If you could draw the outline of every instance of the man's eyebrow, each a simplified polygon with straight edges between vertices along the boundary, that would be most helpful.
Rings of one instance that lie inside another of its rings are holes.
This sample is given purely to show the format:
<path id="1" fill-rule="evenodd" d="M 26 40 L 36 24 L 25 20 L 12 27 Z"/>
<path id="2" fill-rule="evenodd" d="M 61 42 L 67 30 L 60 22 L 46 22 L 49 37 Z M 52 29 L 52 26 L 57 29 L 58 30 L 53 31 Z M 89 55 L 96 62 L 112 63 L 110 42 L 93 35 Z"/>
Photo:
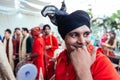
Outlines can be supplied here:
<path id="1" fill-rule="evenodd" d="M 78 33 L 76 32 L 70 32 L 67 34 Z"/>
<path id="2" fill-rule="evenodd" d="M 91 33 L 91 31 L 84 31 L 87 32 Z"/>

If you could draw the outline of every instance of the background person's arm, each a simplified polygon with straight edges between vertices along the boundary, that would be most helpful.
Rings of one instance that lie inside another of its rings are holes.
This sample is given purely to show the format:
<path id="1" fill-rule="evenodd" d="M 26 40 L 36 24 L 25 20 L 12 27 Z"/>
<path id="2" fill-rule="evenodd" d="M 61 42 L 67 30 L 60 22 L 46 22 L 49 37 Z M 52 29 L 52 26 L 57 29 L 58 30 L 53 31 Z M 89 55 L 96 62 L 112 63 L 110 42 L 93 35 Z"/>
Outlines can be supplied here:
<path id="1" fill-rule="evenodd" d="M 109 45 L 108 43 L 108 39 L 104 44 L 103 42 L 102 46 L 105 47 L 109 49 L 114 49 L 117 45 L 117 40 L 115 38 L 113 45 Z"/>

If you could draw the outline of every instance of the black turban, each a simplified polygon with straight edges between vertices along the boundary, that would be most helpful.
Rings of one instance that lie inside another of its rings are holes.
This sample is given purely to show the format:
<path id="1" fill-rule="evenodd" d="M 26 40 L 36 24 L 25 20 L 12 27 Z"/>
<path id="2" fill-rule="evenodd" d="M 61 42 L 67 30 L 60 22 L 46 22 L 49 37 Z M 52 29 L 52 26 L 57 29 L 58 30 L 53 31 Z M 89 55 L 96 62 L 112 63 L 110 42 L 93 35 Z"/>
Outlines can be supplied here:
<path id="1" fill-rule="evenodd" d="M 90 18 L 88 14 L 87 13 L 87 12 L 80 10 L 78 10 L 70 14 L 69 14 L 66 12 L 62 10 L 58 10 L 55 6 L 49 5 L 50 6 L 45 6 L 43 10 L 41 12 L 44 17 L 48 16 L 53 24 L 57 26 L 58 26 L 58 30 L 62 38 L 64 39 L 66 34 L 73 30 L 74 29 L 75 29 L 81 26 L 85 25 L 90 28 Z"/>
<path id="2" fill-rule="evenodd" d="M 78 10 L 68 15 L 56 15 L 56 20 L 58 28 L 58 30 L 62 38 L 64 39 L 66 34 L 68 33 L 74 29 L 75 29 L 81 26 L 85 25 L 90 28 L 90 18 L 88 14 L 84 11 L 80 10 Z"/>

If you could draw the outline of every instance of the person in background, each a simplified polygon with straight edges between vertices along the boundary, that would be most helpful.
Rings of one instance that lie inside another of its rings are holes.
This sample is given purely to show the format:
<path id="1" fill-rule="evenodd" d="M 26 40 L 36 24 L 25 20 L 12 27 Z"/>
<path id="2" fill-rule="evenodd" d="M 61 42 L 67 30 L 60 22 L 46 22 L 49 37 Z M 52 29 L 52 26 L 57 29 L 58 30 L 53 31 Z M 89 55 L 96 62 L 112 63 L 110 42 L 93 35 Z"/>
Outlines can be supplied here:
<path id="1" fill-rule="evenodd" d="M 32 51 L 32 46 L 33 40 L 31 36 L 29 34 L 29 30 L 26 28 L 22 28 L 22 32 L 23 36 L 20 42 L 19 51 L 19 59 L 20 61 L 25 59 L 27 55 L 29 55 Z"/>
<path id="2" fill-rule="evenodd" d="M 49 60 L 54 57 L 54 52 L 58 47 L 58 42 L 57 38 L 53 35 L 51 33 L 51 27 L 47 24 L 43 26 L 43 37 L 45 44 L 45 67 L 49 66 L 48 65 Z M 50 75 L 47 75 L 47 70 L 46 73 L 47 77 Z"/>
<path id="3" fill-rule="evenodd" d="M 0 40 L 0 80 L 16 80 L 13 74 L 13 72 L 7 58 L 6 52 L 4 46 L 4 45 Z"/>
<path id="4" fill-rule="evenodd" d="M 114 51 L 117 46 L 117 45 L 116 32 L 115 34 L 114 30 L 110 30 L 112 31 L 109 31 L 109 34 L 110 38 L 109 36 L 105 43 L 102 44 L 102 48 L 103 48 L 105 54 L 107 55 L 114 56 L 115 55 L 113 51 Z"/>
<path id="5" fill-rule="evenodd" d="M 14 31 L 14 37 L 13 38 L 16 42 L 16 53 L 14 62 L 14 66 L 16 69 L 16 67 L 19 62 L 19 50 L 20 42 L 22 38 L 22 34 L 20 28 L 15 28 Z M 15 74 L 15 70 L 14 68 L 14 72 Z"/>
<path id="6" fill-rule="evenodd" d="M 48 72 L 51 77 L 50 79 L 57 80 L 120 80 L 120 77 L 114 67 L 110 60 L 104 55 L 102 53 L 98 48 L 92 45 L 91 46 L 90 35 L 91 33 L 90 18 L 88 14 L 88 13 L 82 10 L 79 10 L 75 11 L 70 14 L 62 14 L 58 12 L 60 11 L 54 12 L 53 12 L 52 17 L 55 17 L 49 19 L 53 19 L 55 20 L 51 20 L 53 24 L 56 22 L 56 26 L 58 26 L 58 30 L 66 45 L 66 49 L 62 52 L 60 53 L 59 57 L 56 58 L 56 61 L 54 60 L 52 60 L 48 63 L 50 63 L 47 69 L 48 69 Z M 49 12 L 54 11 L 54 10 L 51 9 L 56 9 L 48 6 L 49 7 L 45 7 L 42 11 L 46 11 L 48 9 L 52 11 L 48 11 L 47 14 L 50 15 Z M 55 69 L 55 64 L 56 63 L 56 67 Z M 53 71 L 53 76 L 52 74 Z M 53 62 L 55 61 L 55 63 Z"/>
<path id="7" fill-rule="evenodd" d="M 16 34 L 14 30 L 12 38 L 15 39 Z"/>
<path id="8" fill-rule="evenodd" d="M 44 70 L 44 42 L 42 36 L 40 36 L 41 32 L 41 30 L 39 26 L 38 26 L 36 27 L 35 27 L 31 29 L 31 33 L 33 40 L 32 51 L 31 56 L 35 56 L 35 58 L 33 58 L 32 62 L 33 60 L 33 64 L 35 64 L 37 68 L 38 73 L 36 79 L 37 80 L 44 80 L 45 73 L 44 75 L 45 71 Z"/>
<path id="9" fill-rule="evenodd" d="M 16 42 L 13 38 L 12 40 L 11 32 L 12 33 L 10 29 L 6 29 L 4 35 L 3 41 L 2 41 L 5 47 L 7 57 L 10 64 L 13 70 L 14 70 L 14 61 L 16 53 Z"/>
<path id="10" fill-rule="evenodd" d="M 2 38 L 0 34 L 0 41 L 2 41 Z"/>
<path id="11" fill-rule="evenodd" d="M 109 37 L 109 35 L 107 31 L 104 31 L 102 38 L 100 40 L 100 46 L 101 48 L 103 43 L 104 44 L 107 40 Z"/>

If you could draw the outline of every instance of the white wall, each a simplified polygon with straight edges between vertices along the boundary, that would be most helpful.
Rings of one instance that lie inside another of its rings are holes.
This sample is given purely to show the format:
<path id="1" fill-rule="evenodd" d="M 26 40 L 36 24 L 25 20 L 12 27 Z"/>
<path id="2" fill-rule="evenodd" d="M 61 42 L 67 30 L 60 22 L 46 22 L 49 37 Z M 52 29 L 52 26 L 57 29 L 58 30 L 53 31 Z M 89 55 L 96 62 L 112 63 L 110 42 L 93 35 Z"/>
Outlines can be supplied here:
<path id="1" fill-rule="evenodd" d="M 56 29 L 58 29 L 53 25 L 52 24 L 48 18 L 45 18 L 40 15 L 39 16 L 37 15 L 24 14 L 20 15 L 21 14 L 8 15 L 0 13 L 0 35 L 4 36 L 2 35 L 4 35 L 4 30 L 8 28 L 12 30 L 13 33 L 14 29 L 14 28 L 19 27 L 19 28 L 26 27 L 29 29 L 30 29 L 35 26 L 39 25 L 50 24 L 50 25 L 52 29 L 53 32 L 54 30 L 56 35 L 57 31 Z"/>

